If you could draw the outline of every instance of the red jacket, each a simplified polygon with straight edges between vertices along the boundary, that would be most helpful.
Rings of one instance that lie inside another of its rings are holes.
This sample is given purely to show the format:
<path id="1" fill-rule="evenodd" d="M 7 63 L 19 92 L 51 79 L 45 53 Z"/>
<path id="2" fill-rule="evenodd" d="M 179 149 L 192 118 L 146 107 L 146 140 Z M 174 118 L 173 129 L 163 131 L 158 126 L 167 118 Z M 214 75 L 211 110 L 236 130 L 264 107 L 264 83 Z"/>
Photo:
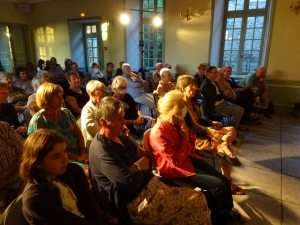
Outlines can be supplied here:
<path id="1" fill-rule="evenodd" d="M 170 178 L 186 177 L 191 176 L 196 174 L 194 167 L 192 163 L 189 158 L 189 155 L 195 158 L 202 159 L 202 157 L 194 153 L 195 148 L 189 141 L 181 139 L 178 132 L 176 128 L 167 122 L 162 120 L 158 118 L 157 122 L 151 131 L 150 136 L 150 144 L 154 158 L 156 162 L 156 166 L 160 175 L 163 177 Z"/>

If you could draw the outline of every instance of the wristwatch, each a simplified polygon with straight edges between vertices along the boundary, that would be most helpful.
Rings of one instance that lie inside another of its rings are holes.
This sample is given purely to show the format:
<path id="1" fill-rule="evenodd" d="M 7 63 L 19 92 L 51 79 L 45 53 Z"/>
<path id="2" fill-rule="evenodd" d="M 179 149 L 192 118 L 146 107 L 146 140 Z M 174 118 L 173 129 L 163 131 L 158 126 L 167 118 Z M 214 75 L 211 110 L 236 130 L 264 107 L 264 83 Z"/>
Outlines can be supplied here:
<path id="1" fill-rule="evenodd" d="M 138 171 L 141 171 L 140 165 L 136 163 L 133 164 L 136 166 L 136 167 Z"/>

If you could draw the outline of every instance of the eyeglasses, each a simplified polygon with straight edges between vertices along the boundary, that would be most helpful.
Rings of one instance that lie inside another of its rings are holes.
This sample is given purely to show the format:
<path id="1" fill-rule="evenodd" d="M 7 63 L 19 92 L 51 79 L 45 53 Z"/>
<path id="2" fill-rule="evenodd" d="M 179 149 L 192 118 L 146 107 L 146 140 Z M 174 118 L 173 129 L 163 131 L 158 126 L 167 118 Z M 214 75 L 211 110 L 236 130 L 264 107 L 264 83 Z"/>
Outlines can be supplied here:
<path id="1" fill-rule="evenodd" d="M 217 74 L 219 72 L 215 71 L 217 72 L 207 72 L 210 73 Z"/>

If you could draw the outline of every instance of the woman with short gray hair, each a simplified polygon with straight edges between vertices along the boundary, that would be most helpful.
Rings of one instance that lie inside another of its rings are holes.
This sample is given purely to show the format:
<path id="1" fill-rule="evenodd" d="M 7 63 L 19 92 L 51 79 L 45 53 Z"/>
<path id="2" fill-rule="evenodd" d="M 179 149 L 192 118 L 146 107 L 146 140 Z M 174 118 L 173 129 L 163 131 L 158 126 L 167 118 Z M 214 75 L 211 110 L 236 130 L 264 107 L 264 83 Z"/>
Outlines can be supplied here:
<path id="1" fill-rule="evenodd" d="M 114 97 L 120 100 L 128 105 L 128 107 L 125 111 L 125 116 L 124 114 L 125 122 L 126 126 L 127 126 L 131 133 L 136 133 L 140 138 L 146 130 L 152 127 L 153 127 L 156 122 L 156 120 L 149 116 L 143 116 L 139 110 L 138 109 L 137 104 L 134 100 L 130 94 L 126 93 L 127 87 L 128 84 L 126 79 L 120 76 L 116 76 L 118 77 L 115 77 L 112 83 L 112 89 L 114 92 L 113 97 Z"/>

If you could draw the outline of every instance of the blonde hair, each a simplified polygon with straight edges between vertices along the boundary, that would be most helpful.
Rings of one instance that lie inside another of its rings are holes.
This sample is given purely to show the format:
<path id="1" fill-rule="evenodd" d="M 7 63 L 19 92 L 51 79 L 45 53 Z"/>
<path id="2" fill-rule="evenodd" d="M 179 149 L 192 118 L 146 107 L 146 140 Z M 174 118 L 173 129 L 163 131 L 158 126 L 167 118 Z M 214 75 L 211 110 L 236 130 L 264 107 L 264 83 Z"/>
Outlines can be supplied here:
<path id="1" fill-rule="evenodd" d="M 119 87 L 122 86 L 126 86 L 127 88 L 128 83 L 126 79 L 121 76 L 118 76 L 114 78 L 112 83 L 111 88 L 115 93 Z"/>
<path id="2" fill-rule="evenodd" d="M 36 93 L 36 99 L 37 105 L 41 108 L 45 108 L 45 106 L 49 105 L 50 102 L 53 97 L 57 94 L 63 94 L 63 90 L 61 86 L 47 82 L 45 82 L 39 87 Z"/>
<path id="3" fill-rule="evenodd" d="M 99 81 L 97 80 L 91 80 L 87 83 L 86 88 L 86 90 L 89 95 L 91 95 L 91 93 L 96 91 L 100 89 L 98 88 L 105 87 L 105 85 Z"/>
<path id="4" fill-rule="evenodd" d="M 160 114 L 160 116 L 163 120 L 170 121 L 173 115 L 176 115 L 181 110 L 179 103 L 182 99 L 183 101 L 184 94 L 181 92 L 177 90 L 172 90 L 170 91 L 164 95 L 164 97 L 159 98 L 158 105 L 158 110 Z"/>
<path id="5" fill-rule="evenodd" d="M 190 75 L 180 75 L 177 80 L 176 87 L 177 90 L 183 91 L 182 89 L 192 84 L 196 84 L 196 81 L 194 77 Z"/>

